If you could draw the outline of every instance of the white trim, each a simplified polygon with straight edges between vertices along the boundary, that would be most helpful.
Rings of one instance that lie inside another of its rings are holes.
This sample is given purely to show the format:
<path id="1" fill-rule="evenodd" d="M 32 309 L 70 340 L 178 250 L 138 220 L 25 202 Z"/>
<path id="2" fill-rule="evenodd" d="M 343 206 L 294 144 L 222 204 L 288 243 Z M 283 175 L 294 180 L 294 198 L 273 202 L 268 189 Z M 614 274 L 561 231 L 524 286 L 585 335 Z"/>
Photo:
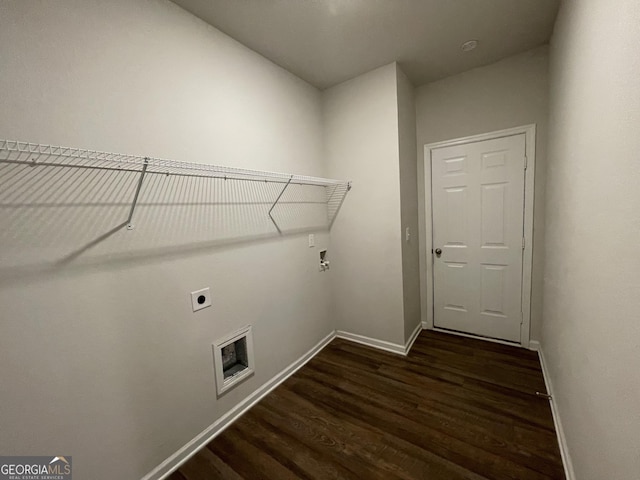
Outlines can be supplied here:
<path id="1" fill-rule="evenodd" d="M 424 213 L 421 218 L 419 236 L 420 238 L 424 239 L 424 250 L 419 251 L 420 259 L 421 279 L 421 312 L 423 327 L 425 329 L 433 329 L 434 325 L 433 312 L 434 301 L 433 296 L 433 255 L 431 252 L 433 249 L 433 240 L 431 234 L 427 235 L 427 227 L 431 233 L 433 229 L 432 208 L 431 209 L 432 200 L 431 171 L 431 146 L 428 144 L 424 146 L 423 169 L 424 205 Z M 422 283 L 424 278 L 424 286 Z"/>
<path id="2" fill-rule="evenodd" d="M 515 342 L 511 342 L 484 336 L 476 335 L 468 333 L 445 329 L 443 328 L 435 327 L 430 330 L 434 331 L 468 338 L 477 339 L 510 346 L 515 347 L 520 346 Z"/>
<path id="3" fill-rule="evenodd" d="M 404 354 L 405 356 L 408 355 L 412 347 L 418 336 L 423 329 L 422 323 L 419 323 L 416 327 L 405 345 Z"/>
<path id="4" fill-rule="evenodd" d="M 536 124 L 530 124 L 526 125 L 520 126 L 470 136 L 426 144 L 424 146 L 433 149 L 454 146 L 468 143 L 477 142 L 516 135 L 526 133 L 531 129 L 535 131 Z"/>
<path id="5" fill-rule="evenodd" d="M 405 355 L 405 346 L 403 345 L 393 343 L 368 337 L 339 330 L 336 330 L 336 337 L 351 341 L 378 349 L 401 355 Z"/>
<path id="6" fill-rule="evenodd" d="M 530 345 L 531 299 L 533 256 L 533 235 L 534 213 L 535 179 L 536 149 L 535 150 L 536 138 L 536 124 L 520 128 L 525 132 L 525 152 L 527 165 L 525 171 L 524 230 L 525 246 L 523 254 L 522 289 L 522 302 L 523 322 L 521 328 L 521 345 L 528 349 Z"/>
<path id="7" fill-rule="evenodd" d="M 540 342 L 536 340 L 530 340 L 529 345 L 529 350 L 535 351 L 539 351 L 541 347 L 540 344 Z"/>
<path id="8" fill-rule="evenodd" d="M 166 478 L 194 455 L 199 450 L 208 443 L 236 420 L 243 414 L 303 366 L 337 336 L 336 332 L 332 332 L 323 339 L 305 354 L 250 395 L 194 438 L 140 480 L 162 480 Z"/>
<path id="9" fill-rule="evenodd" d="M 546 362 L 544 356 L 540 343 L 536 341 L 531 341 L 530 346 L 536 347 L 538 354 L 544 379 L 548 394 L 551 395 L 550 404 L 552 414 L 564 468 L 566 480 L 575 480 L 575 474 L 570 456 L 566 439 L 555 401 L 556 397 L 554 392 L 549 373 L 546 366 Z"/>
<path id="10" fill-rule="evenodd" d="M 431 154 L 434 149 L 499 138 L 521 134 L 525 134 L 525 154 L 527 158 L 527 167 L 525 171 L 524 229 L 525 245 L 523 254 L 522 289 L 522 308 L 523 316 L 521 330 L 520 345 L 527 349 L 530 345 L 531 299 L 531 277 L 532 273 L 534 194 L 536 124 L 532 124 L 523 126 L 439 142 L 424 145 L 424 157 L 423 161 L 424 171 L 424 189 L 425 193 L 424 204 L 425 209 L 423 227 L 420 232 L 425 241 L 425 250 L 420 253 L 424 259 L 421 265 L 426 266 L 425 285 L 420 286 L 428 293 L 421 297 L 422 323 L 429 329 L 434 329 L 433 308 L 433 269 L 432 264 L 433 258 L 431 251 L 433 247 L 431 235 L 427 235 L 427 226 L 432 230 L 431 169 Z"/>
<path id="11" fill-rule="evenodd" d="M 338 330 L 336 332 L 336 337 L 347 340 L 367 346 L 400 355 L 407 356 L 417 338 L 424 327 L 420 322 L 414 330 L 405 345 L 402 345 L 365 336 L 344 331 Z"/>

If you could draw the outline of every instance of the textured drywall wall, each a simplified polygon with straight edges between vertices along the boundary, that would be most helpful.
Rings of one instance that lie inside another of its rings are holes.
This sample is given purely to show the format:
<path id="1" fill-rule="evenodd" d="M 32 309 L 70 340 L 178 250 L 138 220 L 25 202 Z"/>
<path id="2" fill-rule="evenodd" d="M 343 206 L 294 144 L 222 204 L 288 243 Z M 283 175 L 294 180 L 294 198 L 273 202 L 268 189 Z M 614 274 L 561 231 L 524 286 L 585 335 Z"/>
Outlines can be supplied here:
<path id="1" fill-rule="evenodd" d="M 175 177 L 145 182 L 145 200 L 136 211 L 136 229 L 119 231 L 66 264 L 44 268 L 38 261 L 60 260 L 59 253 L 74 251 L 125 220 L 132 195 L 130 182 L 117 202 L 105 193 L 120 189 L 120 177 L 61 172 L 26 179 L 5 168 L 0 176 L 2 199 L 13 203 L 2 205 L 2 267 L 11 262 L 12 270 L 0 269 L 0 451 L 4 455 L 52 455 L 63 452 L 74 457 L 74 477 L 101 480 L 140 478 L 308 350 L 336 327 L 328 309 L 330 272 L 318 272 L 318 249 L 329 246 L 327 232 L 316 231 L 316 248 L 308 248 L 306 234 L 279 238 L 269 220 L 239 206 L 213 219 L 200 203 L 215 204 L 221 200 L 215 188 L 205 195 L 205 183 Z M 158 0 L 66 0 L 54 1 L 17 0 L 0 2 L 0 137 L 183 160 L 323 176 L 320 92 L 169 2 Z M 256 375 L 217 400 L 215 390 L 211 342 L 248 323 L 254 326 Z M 238 186 L 230 195 L 247 203 L 267 200 L 279 191 L 259 186 Z M 193 314 L 188 292 L 210 285 L 214 306 Z M 24 243 L 24 253 L 37 264 L 22 269 L 4 249 L 17 235 Z M 222 242 L 209 241 L 221 232 L 229 232 Z M 60 251 L 36 248 L 56 244 Z M 281 214 L 303 215 L 296 209 Z"/>
<path id="2" fill-rule="evenodd" d="M 503 60 L 499 62 L 416 88 L 417 132 L 420 227 L 430 237 L 430 225 L 424 226 L 425 198 L 425 172 L 429 178 L 430 171 L 424 172 L 424 144 L 452 139 L 530 124 L 536 124 L 536 157 L 532 285 L 531 306 L 531 339 L 540 340 L 542 312 L 542 291 L 544 252 L 544 197 L 546 161 L 548 98 L 548 47 L 541 47 Z M 427 238 L 420 237 L 422 314 L 424 321 L 432 311 L 429 283 L 431 276 L 430 250 L 427 255 Z"/>
<path id="3" fill-rule="evenodd" d="M 353 187 L 331 230 L 332 246 L 331 256 L 332 287 L 336 320 L 339 329 L 396 344 L 404 344 L 401 224 L 396 64 L 391 64 L 324 91 L 323 104 L 326 161 L 329 175 L 352 179 Z"/>
<path id="4" fill-rule="evenodd" d="M 416 128 L 416 113 L 414 88 L 410 81 L 401 69 L 397 66 L 398 137 L 399 151 L 400 198 L 401 202 L 403 299 L 404 317 L 404 334 L 406 343 L 421 321 L 420 288 L 420 271 L 419 252 L 417 171 Z"/>
<path id="5" fill-rule="evenodd" d="M 581 480 L 617 479 L 624 480 L 638 479 L 640 469 L 640 295 L 640 255 L 637 250 L 640 232 L 640 59 L 637 50 L 640 40 L 640 3 L 634 0 L 621 0 L 612 5 L 607 2 L 566 1 L 562 5 L 551 42 L 550 59 L 550 139 L 548 159 L 545 232 L 546 249 L 542 346 L 554 389 L 555 399 L 576 477 Z"/>

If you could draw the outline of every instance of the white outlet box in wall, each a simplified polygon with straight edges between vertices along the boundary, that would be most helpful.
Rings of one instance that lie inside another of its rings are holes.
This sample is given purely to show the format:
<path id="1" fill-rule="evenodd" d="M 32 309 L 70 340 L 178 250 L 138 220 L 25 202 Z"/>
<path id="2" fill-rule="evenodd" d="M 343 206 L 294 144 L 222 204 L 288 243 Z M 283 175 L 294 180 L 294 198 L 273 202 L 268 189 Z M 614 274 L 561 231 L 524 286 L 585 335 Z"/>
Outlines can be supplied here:
<path id="1" fill-rule="evenodd" d="M 192 307 L 194 312 L 203 309 L 212 305 L 212 301 L 211 296 L 210 289 L 211 288 L 207 287 L 197 291 L 191 292 Z"/>
<path id="2" fill-rule="evenodd" d="M 315 238 L 314 234 L 309 234 L 308 237 L 308 247 L 310 247 L 310 248 L 315 246 Z"/>

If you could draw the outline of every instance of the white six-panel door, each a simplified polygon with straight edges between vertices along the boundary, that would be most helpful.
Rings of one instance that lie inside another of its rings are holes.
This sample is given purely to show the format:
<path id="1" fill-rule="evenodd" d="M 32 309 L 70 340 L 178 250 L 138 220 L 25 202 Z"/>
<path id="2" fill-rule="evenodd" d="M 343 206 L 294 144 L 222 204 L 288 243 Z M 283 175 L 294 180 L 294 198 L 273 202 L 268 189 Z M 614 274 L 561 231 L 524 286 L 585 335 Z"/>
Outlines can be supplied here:
<path id="1" fill-rule="evenodd" d="M 433 149 L 431 154 L 434 296 L 434 327 L 441 328 L 515 342 L 520 342 L 522 315 L 522 288 L 525 164 L 525 134 L 520 134 L 494 139 Z"/>

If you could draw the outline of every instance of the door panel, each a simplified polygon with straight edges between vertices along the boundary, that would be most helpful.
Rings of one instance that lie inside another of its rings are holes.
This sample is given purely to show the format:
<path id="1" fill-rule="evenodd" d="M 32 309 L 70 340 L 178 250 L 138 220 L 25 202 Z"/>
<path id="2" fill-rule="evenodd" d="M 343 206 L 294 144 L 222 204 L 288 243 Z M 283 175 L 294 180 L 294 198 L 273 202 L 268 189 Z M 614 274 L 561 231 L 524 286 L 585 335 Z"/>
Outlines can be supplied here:
<path id="1" fill-rule="evenodd" d="M 467 230 L 466 210 L 468 201 L 467 202 L 466 187 L 460 188 L 451 188 L 445 189 L 446 195 L 446 229 L 447 227 L 446 237 L 448 246 L 455 245 L 466 246 Z"/>
<path id="2" fill-rule="evenodd" d="M 497 184 L 483 185 L 481 189 L 481 204 L 482 246 L 505 247 L 505 242 L 506 219 L 505 212 L 505 202 L 507 194 L 507 185 L 503 183 Z"/>
<path id="3" fill-rule="evenodd" d="M 523 232 L 525 135 L 521 134 L 501 138 L 432 150 L 432 169 L 433 241 L 434 249 L 443 249 L 440 256 L 434 255 L 434 326 L 516 342 L 520 340 L 522 289 L 522 244 Z"/>
<path id="4" fill-rule="evenodd" d="M 505 277 L 507 267 L 498 265 L 482 265 L 481 286 L 481 314 L 495 315 L 504 317 Z"/>
<path id="5" fill-rule="evenodd" d="M 467 312 L 468 303 L 464 285 L 464 278 L 466 275 L 466 264 L 449 262 L 446 266 L 443 279 L 446 286 L 445 295 L 445 302 L 444 309 Z"/>

